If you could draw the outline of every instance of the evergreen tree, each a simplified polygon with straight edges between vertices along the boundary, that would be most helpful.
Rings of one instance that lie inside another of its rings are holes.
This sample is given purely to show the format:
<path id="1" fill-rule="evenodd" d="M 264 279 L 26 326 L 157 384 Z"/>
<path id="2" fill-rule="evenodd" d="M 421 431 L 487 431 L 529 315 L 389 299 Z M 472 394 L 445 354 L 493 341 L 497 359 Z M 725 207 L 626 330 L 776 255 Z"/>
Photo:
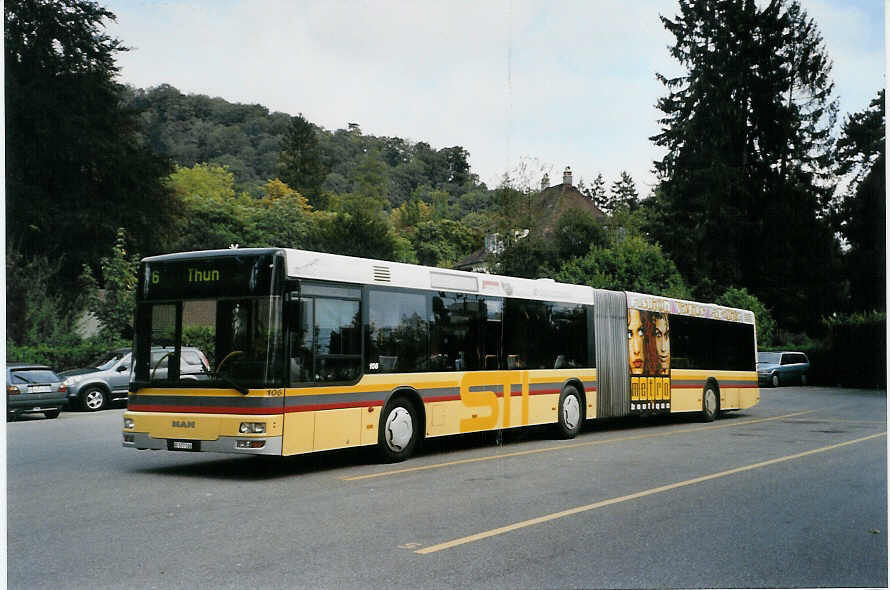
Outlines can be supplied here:
<path id="1" fill-rule="evenodd" d="M 608 210 L 609 199 L 606 190 L 606 183 L 602 173 L 598 173 L 590 190 L 588 195 L 597 207 L 604 212 Z"/>
<path id="2" fill-rule="evenodd" d="M 886 279 L 885 272 L 886 248 L 885 235 L 886 188 L 885 165 L 885 119 L 884 115 L 885 93 L 883 88 L 866 110 L 850 115 L 845 122 L 837 147 L 838 173 L 852 175 L 851 184 L 838 209 L 837 226 L 849 245 L 849 251 L 845 253 L 846 269 L 849 277 L 852 307 L 858 311 L 881 310 L 885 308 Z"/>
<path id="3" fill-rule="evenodd" d="M 663 24 L 676 40 L 670 53 L 686 70 L 685 74 L 671 79 L 658 75 L 669 93 L 656 104 L 665 116 L 660 120 L 662 132 L 650 139 L 668 152 L 655 166 L 659 180 L 649 229 L 696 289 L 695 296 L 712 299 L 730 285 L 746 285 L 794 329 L 804 329 L 833 305 L 831 283 L 836 269 L 838 248 L 824 214 L 830 187 L 825 183 L 836 104 L 831 98 L 830 66 L 818 28 L 796 1 L 774 0 L 762 8 L 752 0 L 680 0 L 680 13 L 673 19 L 662 17 Z"/>
<path id="4" fill-rule="evenodd" d="M 291 123 L 282 141 L 279 159 L 279 176 L 282 181 L 307 198 L 313 207 L 318 208 L 322 185 L 328 172 L 322 162 L 322 154 L 314 126 L 301 113 L 291 119 Z"/>
<path id="5" fill-rule="evenodd" d="M 608 208 L 608 213 L 614 213 L 619 210 L 634 211 L 638 209 L 640 204 L 639 197 L 634 180 L 625 170 L 620 173 L 620 178 L 612 183 Z"/>

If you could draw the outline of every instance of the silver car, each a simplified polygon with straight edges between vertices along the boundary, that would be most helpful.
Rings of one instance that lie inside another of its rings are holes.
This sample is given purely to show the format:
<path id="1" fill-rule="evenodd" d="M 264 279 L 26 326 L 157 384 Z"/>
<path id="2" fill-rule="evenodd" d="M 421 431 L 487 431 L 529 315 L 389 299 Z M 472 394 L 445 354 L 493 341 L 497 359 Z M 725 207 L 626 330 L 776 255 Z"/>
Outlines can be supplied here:
<path id="1" fill-rule="evenodd" d="M 797 352 L 758 352 L 757 364 L 758 382 L 762 385 L 770 385 L 774 387 L 778 387 L 783 384 L 796 383 L 806 386 L 809 367 L 809 361 L 805 353 Z"/>
<path id="2" fill-rule="evenodd" d="M 60 373 L 68 390 L 69 406 L 80 407 L 88 411 L 104 410 L 113 400 L 127 399 L 132 365 L 132 354 L 130 348 L 123 348 L 111 352 L 96 360 L 90 367 L 65 371 Z M 181 367 L 180 374 L 199 379 L 203 379 L 209 370 L 209 364 L 205 355 L 201 350 L 191 347 L 182 347 L 180 363 Z M 151 354 L 152 364 L 159 379 L 163 379 L 167 372 L 167 360 L 172 348 L 154 347 Z"/>

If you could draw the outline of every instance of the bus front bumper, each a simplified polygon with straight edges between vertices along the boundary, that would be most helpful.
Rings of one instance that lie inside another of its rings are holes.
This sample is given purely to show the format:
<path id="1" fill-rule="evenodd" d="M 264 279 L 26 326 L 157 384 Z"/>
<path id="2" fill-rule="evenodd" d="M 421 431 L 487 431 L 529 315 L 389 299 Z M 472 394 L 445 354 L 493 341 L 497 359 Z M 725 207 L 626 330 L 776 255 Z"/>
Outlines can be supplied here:
<path id="1" fill-rule="evenodd" d="M 122 446 L 142 450 L 157 450 L 214 452 L 227 453 L 238 453 L 256 455 L 282 455 L 282 436 L 254 437 L 241 437 L 221 436 L 214 440 L 196 440 L 165 438 L 155 438 L 147 433 L 124 431 Z"/>

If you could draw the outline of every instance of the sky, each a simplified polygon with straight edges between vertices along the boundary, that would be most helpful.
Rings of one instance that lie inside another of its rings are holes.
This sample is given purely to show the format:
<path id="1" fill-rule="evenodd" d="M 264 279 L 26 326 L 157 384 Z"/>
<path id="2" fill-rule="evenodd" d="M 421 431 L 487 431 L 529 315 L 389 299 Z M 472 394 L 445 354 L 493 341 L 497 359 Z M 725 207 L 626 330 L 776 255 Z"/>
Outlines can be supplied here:
<path id="1" fill-rule="evenodd" d="M 600 172 L 609 185 L 625 170 L 635 179 L 641 196 L 648 195 L 655 181 L 652 162 L 664 155 L 648 138 L 659 132 L 656 101 L 667 93 L 655 74 L 674 75 L 683 72 L 667 51 L 672 41 L 658 15 L 673 17 L 678 11 L 676 0 L 587 0 L 575 1 L 495 0 L 404 1 L 262 0 L 107 0 L 100 2 L 118 16 L 107 29 L 132 50 L 118 55 L 121 82 L 143 89 L 167 83 L 185 93 L 217 96 L 232 102 L 259 104 L 292 115 L 300 114 L 331 132 L 357 122 L 365 134 L 423 141 L 437 149 L 459 145 L 469 151 L 472 170 L 490 187 L 498 186 L 506 172 L 518 183 L 537 187 L 544 172 L 558 185 L 566 165 L 589 186 Z M 834 66 L 832 72 L 840 108 L 839 125 L 848 113 L 863 110 L 885 84 L 884 0 L 802 0 L 803 7 L 818 24 Z"/>

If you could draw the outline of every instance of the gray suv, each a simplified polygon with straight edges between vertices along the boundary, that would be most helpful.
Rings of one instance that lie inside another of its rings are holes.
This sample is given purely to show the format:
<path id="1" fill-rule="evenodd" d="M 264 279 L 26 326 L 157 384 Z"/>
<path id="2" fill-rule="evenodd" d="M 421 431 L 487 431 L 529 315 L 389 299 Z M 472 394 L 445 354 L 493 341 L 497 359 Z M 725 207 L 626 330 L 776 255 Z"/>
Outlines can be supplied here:
<path id="1" fill-rule="evenodd" d="M 65 380 L 64 382 L 68 389 L 68 398 L 69 406 L 75 407 L 79 406 L 88 411 L 97 411 L 106 408 L 111 401 L 127 398 L 132 364 L 132 354 L 130 349 L 122 348 L 111 352 L 99 358 L 89 368 L 73 369 L 59 373 Z M 205 379 L 209 369 L 209 363 L 202 350 L 191 347 L 182 347 L 180 363 L 181 367 L 180 374 L 196 379 Z M 173 348 L 152 347 L 151 361 L 158 378 L 163 379 L 166 375 L 168 358 Z"/>

